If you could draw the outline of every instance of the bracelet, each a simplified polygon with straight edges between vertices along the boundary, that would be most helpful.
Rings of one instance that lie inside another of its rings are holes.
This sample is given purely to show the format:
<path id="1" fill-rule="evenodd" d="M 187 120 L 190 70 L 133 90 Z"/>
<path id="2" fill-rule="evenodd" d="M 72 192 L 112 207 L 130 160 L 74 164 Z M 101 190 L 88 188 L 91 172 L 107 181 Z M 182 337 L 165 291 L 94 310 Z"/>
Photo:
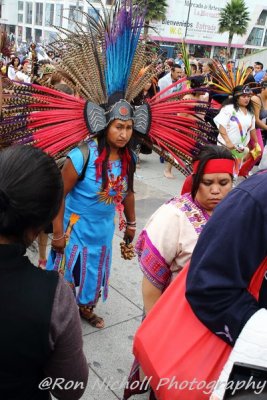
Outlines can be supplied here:
<path id="1" fill-rule="evenodd" d="M 126 221 L 127 225 L 134 226 L 136 226 L 136 221 L 131 221 L 133 222 L 127 221 L 127 223 Z"/>
<path id="2" fill-rule="evenodd" d="M 126 229 L 135 231 L 136 229 L 136 227 L 132 226 L 127 226 Z"/>
<path id="3" fill-rule="evenodd" d="M 53 236 L 52 240 L 55 241 L 60 240 L 66 237 L 66 236 L 67 235 L 63 234 L 64 235 L 58 238 L 54 238 Z"/>

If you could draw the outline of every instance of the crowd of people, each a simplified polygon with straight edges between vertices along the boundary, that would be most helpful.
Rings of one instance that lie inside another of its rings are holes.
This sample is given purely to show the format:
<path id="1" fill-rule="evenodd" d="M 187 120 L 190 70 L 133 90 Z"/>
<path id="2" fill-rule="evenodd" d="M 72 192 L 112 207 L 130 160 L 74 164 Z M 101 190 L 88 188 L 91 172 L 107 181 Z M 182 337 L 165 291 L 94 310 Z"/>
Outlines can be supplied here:
<path id="1" fill-rule="evenodd" d="M 42 49 L 42 51 L 37 47 L 35 43 L 31 43 L 26 51 L 23 55 L 18 51 L 13 50 L 9 56 L 3 56 L 0 60 L 0 73 L 3 78 L 7 78 L 13 81 L 18 82 L 27 82 L 25 83 L 35 82 L 39 79 L 41 79 L 47 74 L 52 74 L 55 70 L 54 63 L 55 65 L 59 57 L 55 58 L 55 53 L 52 51 L 46 51 Z"/>
<path id="2" fill-rule="evenodd" d="M 227 383 L 234 361 L 249 363 L 255 346 L 259 349 L 252 362 L 267 367 L 266 316 L 266 280 L 262 281 L 257 299 L 248 292 L 249 283 L 260 265 L 265 262 L 267 228 L 265 198 L 267 176 L 265 170 L 255 171 L 264 154 L 267 136 L 267 74 L 261 61 L 241 71 L 231 60 L 224 66 L 211 58 L 201 62 L 183 52 L 172 59 L 163 60 L 159 54 L 144 55 L 138 65 L 115 74 L 113 62 L 118 49 L 111 47 L 117 40 L 105 33 L 106 53 L 100 61 L 98 42 L 81 33 L 81 40 L 91 40 L 89 48 L 95 58 L 87 58 L 98 73 L 97 84 L 85 78 L 66 66 L 74 50 L 59 62 L 54 62 L 54 53 L 50 51 L 45 59 L 40 59 L 33 42 L 23 60 L 14 53 L 8 61 L 2 59 L 1 74 L 6 80 L 1 131 L 0 150 L 0 291 L 3 318 L 0 353 L 3 361 L 0 382 L 6 400 L 49 399 L 49 391 L 40 391 L 39 384 L 45 376 L 81 382 L 78 390 L 50 390 L 58 399 L 78 399 L 83 395 L 88 377 L 88 367 L 83 350 L 80 317 L 96 329 L 103 329 L 106 321 L 94 312 L 99 299 L 107 300 L 112 261 L 112 246 L 116 215 L 124 242 L 122 257 L 132 251 L 136 228 L 134 180 L 139 153 L 149 154 L 154 150 L 166 160 L 163 176 L 173 179 L 172 168 L 176 166 L 187 176 L 181 193 L 163 204 L 149 219 L 136 240 L 135 249 L 143 276 L 141 285 L 146 323 L 180 274 L 186 264 L 191 260 L 187 278 L 186 297 L 197 318 L 219 337 L 233 347 L 231 355 L 218 379 Z M 129 382 L 138 382 L 133 392 L 127 385 L 123 395 L 124 400 L 148 390 L 150 398 L 161 400 L 155 387 L 143 386 L 143 382 L 148 379 L 146 368 L 136 358 L 129 376 Z M 24 256 L 26 249 L 35 239 L 40 244 L 38 269 Z M 119 42 L 121 47 L 130 45 L 126 59 L 136 63 L 132 43 Z M 226 384 L 216 387 L 211 398 L 221 400 L 225 390 Z M 14 142 L 8 138 L 6 126 L 14 123 Z M 115 23 L 129 12 L 126 8 L 107 23 Z M 55 157 L 64 156 L 62 171 L 51 156 L 44 153 L 49 153 Z M 47 231 L 52 233 L 51 250 L 47 255 Z M 76 36 L 69 33 L 68 45 L 75 44 Z M 103 65 L 109 65 L 110 69 L 102 79 Z M 66 105 L 73 108 L 75 116 L 68 117 L 69 110 Z M 209 399 L 202 392 L 195 400 Z M 31 96 L 36 102 L 25 107 Z M 69 141 L 66 132 L 76 138 Z M 47 145 L 53 135 L 52 146 Z"/>

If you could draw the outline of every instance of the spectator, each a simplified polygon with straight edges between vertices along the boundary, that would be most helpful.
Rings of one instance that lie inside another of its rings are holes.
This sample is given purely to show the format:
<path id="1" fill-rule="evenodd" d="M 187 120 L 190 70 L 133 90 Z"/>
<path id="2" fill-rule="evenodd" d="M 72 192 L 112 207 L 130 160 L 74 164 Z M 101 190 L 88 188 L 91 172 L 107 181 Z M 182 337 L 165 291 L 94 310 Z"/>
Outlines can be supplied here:
<path id="1" fill-rule="evenodd" d="M 182 58 L 182 53 L 177 53 L 177 56 L 174 61 L 175 64 L 183 68 L 184 66 L 184 62 Z"/>
<path id="2" fill-rule="evenodd" d="M 22 65 L 22 69 L 17 71 L 15 75 L 15 79 L 13 80 L 23 83 L 29 83 L 31 82 L 31 78 L 29 69 L 30 67 L 30 63 L 27 59 L 23 61 L 21 65 Z"/>
<path id="3" fill-rule="evenodd" d="M 191 256 L 194 247 L 202 230 L 217 204 L 222 200 L 231 189 L 232 185 L 234 161 L 230 152 L 222 147 L 209 145 L 204 147 L 195 160 L 193 171 L 193 182 L 188 193 L 175 197 L 161 206 L 150 218 L 138 239 L 136 246 L 140 267 L 143 273 L 142 290 L 145 313 L 148 314 L 169 284 L 179 273 Z M 134 394 L 139 394 L 147 390 L 147 385 L 142 385 L 140 379 L 141 369 L 136 359 L 132 368 L 127 386 L 125 390 L 123 400 L 127 400 Z M 150 399 L 154 397 L 150 394 Z"/>
<path id="4" fill-rule="evenodd" d="M 51 381 L 51 392 L 57 398 L 63 400 L 78 400 L 83 394 L 88 378 L 88 367 L 82 348 L 82 334 L 78 310 L 71 290 L 57 273 L 44 271 L 35 267 L 25 255 L 26 247 L 30 245 L 43 227 L 50 223 L 57 213 L 60 206 L 63 193 L 63 186 L 61 176 L 54 160 L 38 149 L 28 146 L 14 146 L 0 151 L 0 296 L 1 312 L 0 355 L 1 359 L 0 376 L 1 395 L 2 399 L 23 400 L 27 399 L 42 400 L 50 400 L 50 387 L 45 391 L 38 387 L 47 376 Z M 65 381 L 80 382 L 79 386 L 66 389 L 58 386 L 53 390 L 53 383 L 59 378 Z"/>
<path id="5" fill-rule="evenodd" d="M 4 59 L 0 59 L 0 75 L 2 76 L 6 76 L 6 67 Z"/>
<path id="6" fill-rule="evenodd" d="M 165 60 L 164 64 L 165 70 L 165 74 L 169 73 L 170 72 L 172 67 L 173 67 L 174 63 L 173 59 L 168 59 L 166 60 Z"/>
<path id="7" fill-rule="evenodd" d="M 160 91 L 164 90 L 164 89 L 181 79 L 183 74 L 183 70 L 181 66 L 174 64 L 170 72 L 158 81 L 158 84 Z M 171 170 L 172 170 L 172 165 L 168 162 L 164 170 L 164 176 L 167 178 L 174 178 L 174 177 Z M 174 92 L 179 91 L 182 89 L 182 83 L 180 83 L 166 91 L 162 96 L 166 96 Z"/>
<path id="8" fill-rule="evenodd" d="M 197 73 L 197 64 L 193 63 L 190 63 L 190 74 L 192 75 L 196 75 Z"/>
<path id="9" fill-rule="evenodd" d="M 260 129 L 261 129 L 261 133 L 263 138 L 264 145 L 266 144 L 267 138 L 267 81 L 263 81 L 261 84 L 261 92 L 257 95 L 253 96 L 251 100 L 252 100 L 255 114 L 256 123 L 256 127 Z"/>
<path id="10" fill-rule="evenodd" d="M 247 77 L 244 82 L 244 84 L 248 84 L 255 83 L 255 79 L 253 75 L 254 68 L 252 67 L 254 66 L 248 66 L 247 69 L 247 71 L 245 72 L 249 73 Z M 251 85 L 250 86 L 251 88 Z"/>
<path id="11" fill-rule="evenodd" d="M 186 297 L 197 317 L 216 335 L 234 348 L 219 379 L 219 384 L 212 399 L 222 399 L 227 381 L 234 362 L 239 362 L 267 367 L 267 292 L 266 279 L 263 279 L 258 299 L 252 296 L 247 289 L 252 277 L 259 266 L 266 259 L 267 249 L 267 212 L 266 208 L 267 186 L 267 171 L 265 170 L 253 175 L 243 182 L 229 194 L 216 209 L 211 219 L 209 220 L 199 238 L 193 253 L 187 279 Z M 258 398 L 257 392 L 252 395 L 245 395 L 244 399 Z M 243 395 L 239 397 L 236 393 L 234 397 L 243 399 Z"/>
<path id="12" fill-rule="evenodd" d="M 203 63 L 202 72 L 202 73 L 206 79 L 207 80 L 209 81 L 212 80 L 212 74 L 211 70 L 212 60 L 208 59 L 210 60 L 208 60 Z"/>
<path id="13" fill-rule="evenodd" d="M 158 85 L 161 91 L 176 82 L 180 79 L 181 79 L 183 74 L 183 70 L 179 65 L 175 64 L 171 67 L 171 71 L 166 75 L 158 81 Z M 182 83 L 181 83 L 176 86 L 169 89 L 169 90 L 164 93 L 164 97 L 174 92 L 179 91 L 180 91 L 182 87 Z"/>
<path id="14" fill-rule="evenodd" d="M 235 68 L 235 62 L 232 60 L 228 60 L 227 65 L 226 63 L 226 68 L 228 72 L 234 72 Z"/>
<path id="15" fill-rule="evenodd" d="M 20 59 L 18 57 L 14 57 L 11 61 L 8 67 L 8 78 L 12 80 L 15 80 L 16 74 L 21 68 L 21 66 Z"/>
<path id="16" fill-rule="evenodd" d="M 265 71 L 263 69 L 263 64 L 260 62 L 255 62 L 254 65 L 254 76 L 255 82 L 260 83 L 263 78 L 265 74 Z"/>

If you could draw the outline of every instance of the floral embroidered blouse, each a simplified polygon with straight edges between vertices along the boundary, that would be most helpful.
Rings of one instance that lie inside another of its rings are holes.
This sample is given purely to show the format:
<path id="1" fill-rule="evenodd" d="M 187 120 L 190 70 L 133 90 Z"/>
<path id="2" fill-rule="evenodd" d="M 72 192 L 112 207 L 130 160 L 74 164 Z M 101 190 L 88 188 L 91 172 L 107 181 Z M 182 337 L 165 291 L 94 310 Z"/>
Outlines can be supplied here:
<path id="1" fill-rule="evenodd" d="M 198 238 L 209 217 L 205 210 L 193 201 L 191 195 L 188 193 L 179 197 L 175 197 L 161 206 L 150 218 L 137 240 L 136 249 L 138 256 L 140 267 L 144 274 L 151 282 L 154 285 L 161 290 L 165 289 L 172 279 L 172 275 L 176 275 L 178 271 L 180 271 L 190 258 Z"/>

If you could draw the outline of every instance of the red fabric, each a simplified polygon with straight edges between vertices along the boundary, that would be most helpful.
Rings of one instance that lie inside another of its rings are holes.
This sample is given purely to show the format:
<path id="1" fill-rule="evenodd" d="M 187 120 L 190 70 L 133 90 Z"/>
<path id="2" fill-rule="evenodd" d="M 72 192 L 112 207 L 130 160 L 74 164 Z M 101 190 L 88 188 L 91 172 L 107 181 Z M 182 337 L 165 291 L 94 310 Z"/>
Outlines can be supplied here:
<path id="1" fill-rule="evenodd" d="M 134 354 L 138 360 L 152 387 L 158 400 L 207 400 L 209 397 L 232 348 L 225 342 L 209 330 L 195 315 L 185 297 L 186 278 L 189 265 L 187 265 L 159 299 L 138 330 L 134 340 Z M 257 299 L 267 265 L 267 257 L 253 276 L 248 290 Z"/>
<path id="2" fill-rule="evenodd" d="M 211 102 L 211 107 L 215 109 L 219 109 L 217 110 L 221 109 L 222 105 L 218 102 L 216 100 L 212 99 Z"/>
<path id="3" fill-rule="evenodd" d="M 103 163 L 106 158 L 107 152 L 105 146 L 103 150 L 101 153 L 95 161 L 96 171 L 96 182 L 97 180 L 98 182 L 102 175 L 102 169 Z"/>
<path id="4" fill-rule="evenodd" d="M 122 162 L 122 171 L 121 176 L 122 178 L 126 176 L 128 171 L 128 167 L 130 163 L 131 159 L 131 157 L 127 147 L 126 147 L 123 152 L 121 160 Z"/>
<path id="5" fill-rule="evenodd" d="M 264 146 L 261 131 L 260 129 L 256 129 L 256 131 L 258 142 L 261 148 L 262 153 L 261 154 L 256 160 L 250 155 L 248 159 L 244 162 L 239 171 L 238 175 L 241 176 L 247 177 L 249 173 L 257 162 L 261 159 L 263 152 Z M 254 146 L 254 142 L 252 138 L 251 137 L 250 143 L 250 147 L 253 148 Z"/>
<path id="6" fill-rule="evenodd" d="M 190 193 L 192 188 L 192 182 L 193 178 L 192 174 L 188 176 L 187 176 L 183 184 L 181 191 L 181 195 L 185 194 L 186 193 Z"/>
<path id="7" fill-rule="evenodd" d="M 233 175 L 233 173 L 235 162 L 234 160 L 226 159 L 213 159 L 206 162 L 203 173 L 205 174 L 222 173 L 228 173 Z M 193 163 L 193 174 L 196 174 L 199 166 L 200 161 L 198 160 Z"/>

